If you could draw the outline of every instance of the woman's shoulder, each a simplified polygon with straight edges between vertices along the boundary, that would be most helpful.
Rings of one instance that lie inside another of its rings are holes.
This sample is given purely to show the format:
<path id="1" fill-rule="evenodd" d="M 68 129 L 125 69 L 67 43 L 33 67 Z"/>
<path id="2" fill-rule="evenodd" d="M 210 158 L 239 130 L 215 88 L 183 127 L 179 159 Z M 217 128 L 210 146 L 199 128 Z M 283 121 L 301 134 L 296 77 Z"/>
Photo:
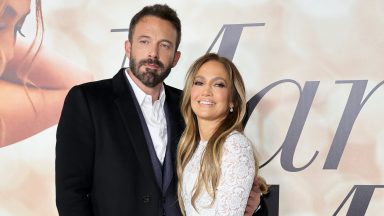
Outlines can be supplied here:
<path id="1" fill-rule="evenodd" d="M 243 134 L 245 133 L 235 130 L 230 133 L 229 134 L 227 138 L 227 140 L 240 140 L 249 141 L 249 139 L 247 138 L 248 137 Z"/>
<path id="2" fill-rule="evenodd" d="M 224 145 L 227 148 L 235 147 L 240 148 L 250 148 L 252 145 L 251 141 L 241 132 L 240 132 L 236 130 L 230 133 L 227 138 Z"/>

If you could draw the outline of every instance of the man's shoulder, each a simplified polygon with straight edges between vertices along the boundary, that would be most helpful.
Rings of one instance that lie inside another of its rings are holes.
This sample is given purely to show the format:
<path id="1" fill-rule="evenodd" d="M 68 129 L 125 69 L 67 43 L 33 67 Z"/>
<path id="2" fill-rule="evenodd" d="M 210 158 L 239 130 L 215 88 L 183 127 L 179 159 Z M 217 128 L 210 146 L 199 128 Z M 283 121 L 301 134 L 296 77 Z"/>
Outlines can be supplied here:
<path id="1" fill-rule="evenodd" d="M 113 89 L 112 86 L 113 86 L 111 77 L 110 79 L 105 79 L 94 81 L 83 83 L 72 87 L 71 91 L 80 91 L 88 94 L 104 92 L 109 92 Z"/>
<path id="2" fill-rule="evenodd" d="M 164 84 L 165 88 L 165 92 L 167 96 L 167 98 L 178 100 L 182 99 L 181 98 L 182 92 L 182 90 L 176 88 L 171 86 L 165 85 Z"/>
<path id="3" fill-rule="evenodd" d="M 166 87 L 164 88 L 171 92 L 175 94 L 177 94 L 181 95 L 182 91 L 182 90 L 176 88 L 165 84 L 164 86 Z"/>
<path id="4" fill-rule="evenodd" d="M 125 68 L 121 68 L 117 74 L 116 74 L 111 78 L 99 79 L 99 80 L 83 83 L 76 86 L 73 88 L 78 88 L 88 92 L 88 91 L 92 92 L 113 90 L 115 84 L 122 85 L 119 83 L 123 83 L 124 86 L 125 82 L 124 73 Z"/>
<path id="5" fill-rule="evenodd" d="M 87 98 L 88 101 L 96 101 L 103 100 L 106 98 L 112 98 L 114 94 L 112 79 L 102 79 L 104 80 L 100 80 L 83 83 L 72 87 L 68 93 L 67 98 Z"/>

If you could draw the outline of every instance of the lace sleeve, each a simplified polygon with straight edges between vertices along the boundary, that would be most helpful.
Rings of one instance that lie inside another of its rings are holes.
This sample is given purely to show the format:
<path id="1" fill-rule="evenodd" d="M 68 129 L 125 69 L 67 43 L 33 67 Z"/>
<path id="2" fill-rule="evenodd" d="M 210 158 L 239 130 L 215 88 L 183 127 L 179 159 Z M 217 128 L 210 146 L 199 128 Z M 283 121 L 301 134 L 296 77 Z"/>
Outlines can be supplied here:
<path id="1" fill-rule="evenodd" d="M 221 167 L 221 175 L 216 197 L 217 201 L 216 215 L 225 216 L 223 215 L 237 216 L 235 215 L 243 216 L 244 214 L 250 191 L 253 183 L 255 172 L 255 164 L 251 142 L 243 135 L 239 133 L 234 133 L 228 137 L 224 145 L 224 149 Z"/>

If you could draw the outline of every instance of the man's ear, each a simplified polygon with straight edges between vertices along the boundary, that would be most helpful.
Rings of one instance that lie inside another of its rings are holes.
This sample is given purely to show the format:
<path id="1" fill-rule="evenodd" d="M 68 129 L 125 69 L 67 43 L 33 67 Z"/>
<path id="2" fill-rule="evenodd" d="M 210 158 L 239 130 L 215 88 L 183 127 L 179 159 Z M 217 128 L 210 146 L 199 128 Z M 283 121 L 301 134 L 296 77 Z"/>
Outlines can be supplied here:
<path id="1" fill-rule="evenodd" d="M 126 39 L 125 44 L 125 54 L 128 59 L 130 58 L 131 48 L 131 44 L 128 39 L 127 41 Z"/>
<path id="2" fill-rule="evenodd" d="M 172 64 L 172 67 L 176 66 L 177 63 L 181 55 L 181 52 L 180 51 L 176 51 L 174 57 Z"/>

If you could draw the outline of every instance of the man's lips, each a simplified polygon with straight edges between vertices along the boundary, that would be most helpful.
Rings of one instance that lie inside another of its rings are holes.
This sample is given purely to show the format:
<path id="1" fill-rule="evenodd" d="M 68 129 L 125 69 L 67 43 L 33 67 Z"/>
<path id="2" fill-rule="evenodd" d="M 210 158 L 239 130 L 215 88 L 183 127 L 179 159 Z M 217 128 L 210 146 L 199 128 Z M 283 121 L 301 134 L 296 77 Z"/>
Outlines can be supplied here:
<path id="1" fill-rule="evenodd" d="M 152 64 L 148 63 L 143 65 L 146 67 L 148 67 L 152 69 L 156 69 L 160 68 L 160 66 L 156 64 Z"/>

